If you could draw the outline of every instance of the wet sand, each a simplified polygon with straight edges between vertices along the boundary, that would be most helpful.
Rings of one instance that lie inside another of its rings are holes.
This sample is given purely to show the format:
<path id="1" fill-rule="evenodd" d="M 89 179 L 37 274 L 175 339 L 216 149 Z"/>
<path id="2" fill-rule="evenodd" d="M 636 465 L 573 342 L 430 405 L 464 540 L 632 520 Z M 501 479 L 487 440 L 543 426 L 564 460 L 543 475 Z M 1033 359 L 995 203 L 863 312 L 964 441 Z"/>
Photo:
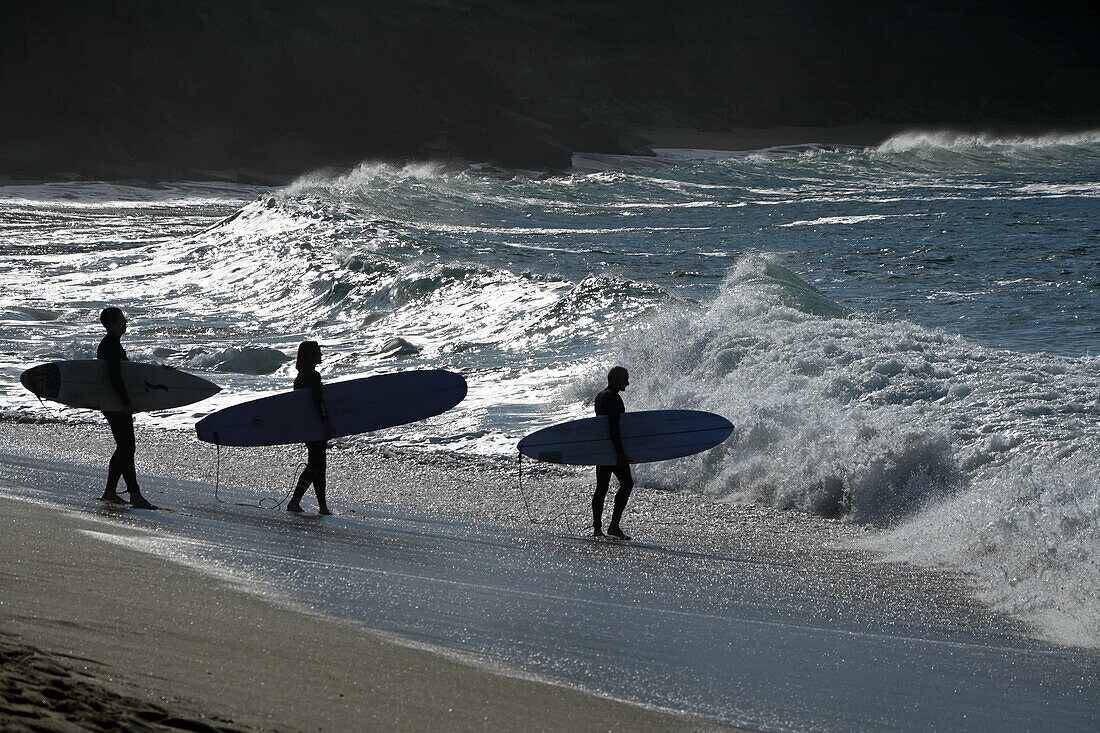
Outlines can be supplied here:
<path id="1" fill-rule="evenodd" d="M 7 730 L 438 730 L 651 731 L 719 729 L 716 725 L 597 697 L 576 690 L 499 674 L 430 652 L 401 646 L 358 626 L 284 608 L 161 558 L 127 548 L 124 542 L 150 532 L 28 502 L 1 499 L 0 552 L 9 560 L 0 578 L 0 659 L 0 728 Z"/>

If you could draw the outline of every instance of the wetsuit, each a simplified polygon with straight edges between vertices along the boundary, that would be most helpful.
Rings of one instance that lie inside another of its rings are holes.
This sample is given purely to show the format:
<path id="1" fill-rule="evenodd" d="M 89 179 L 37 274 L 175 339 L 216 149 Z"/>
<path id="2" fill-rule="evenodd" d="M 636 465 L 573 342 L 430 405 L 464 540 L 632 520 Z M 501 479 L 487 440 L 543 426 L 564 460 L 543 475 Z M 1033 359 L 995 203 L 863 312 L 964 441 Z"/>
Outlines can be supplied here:
<path id="1" fill-rule="evenodd" d="M 592 497 L 593 527 L 600 530 L 605 498 L 612 474 L 617 478 L 619 485 L 615 498 L 612 518 L 609 526 L 617 527 L 631 493 L 634 483 L 629 465 L 620 466 L 616 464 L 611 466 L 596 466 L 596 489 Z M 610 387 L 597 394 L 594 403 L 596 415 L 607 415 L 611 441 L 617 452 L 621 454 L 625 452 L 622 445 L 620 430 L 620 415 L 625 412 L 625 406 L 618 392 Z"/>
<path id="2" fill-rule="evenodd" d="M 129 492 L 139 491 L 136 475 L 135 459 L 136 445 L 133 414 L 121 411 L 103 411 L 117 446 L 109 462 L 106 493 L 116 493 L 119 477 L 124 479 Z M 128 359 L 126 352 L 122 346 L 118 335 L 109 333 L 101 341 L 97 350 L 96 358 L 106 360 L 109 381 L 116 394 L 124 405 L 131 402 L 121 375 L 121 362 Z"/>
<path id="3" fill-rule="evenodd" d="M 327 440 L 306 442 L 307 454 L 307 465 L 298 481 L 291 504 L 296 506 L 311 483 L 314 487 L 319 506 L 323 508 L 327 507 L 325 498 L 327 462 Z M 300 371 L 295 379 L 293 386 L 295 390 L 302 389 L 310 389 L 312 400 L 322 423 L 328 420 L 327 409 L 322 396 L 322 382 L 319 373 L 312 369 L 308 371 Z"/>

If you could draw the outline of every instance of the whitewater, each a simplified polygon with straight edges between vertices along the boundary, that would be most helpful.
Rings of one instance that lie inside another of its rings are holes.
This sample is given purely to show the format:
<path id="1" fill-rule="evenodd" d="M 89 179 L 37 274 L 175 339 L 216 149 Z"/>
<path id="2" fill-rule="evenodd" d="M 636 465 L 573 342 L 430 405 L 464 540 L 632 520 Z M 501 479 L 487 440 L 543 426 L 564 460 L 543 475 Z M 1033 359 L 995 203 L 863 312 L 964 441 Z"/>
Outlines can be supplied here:
<path id="1" fill-rule="evenodd" d="M 1074 648 L 1100 649 L 1100 146 L 1100 133 L 1014 138 L 923 132 L 897 136 L 874 148 L 785 147 L 740 154 L 661 149 L 655 158 L 579 156 L 569 174 L 539 178 L 481 166 L 364 163 L 352 171 L 316 171 L 281 189 L 178 181 L 155 186 L 82 182 L 0 187 L 0 393 L 4 420 L 35 423 L 95 421 L 97 416 L 39 403 L 18 385 L 18 373 L 38 362 L 94 356 L 100 308 L 118 304 L 134 320 L 126 340 L 131 359 L 167 362 L 209 378 L 226 388 L 209 402 L 141 418 L 145 425 L 183 432 L 212 410 L 291 384 L 295 344 L 308 337 L 322 342 L 325 380 L 414 368 L 449 368 L 465 374 L 471 394 L 459 408 L 430 422 L 345 441 L 423 454 L 511 459 L 517 439 L 540 426 L 587 415 L 608 367 L 619 362 L 632 371 L 627 409 L 688 408 L 721 412 L 738 426 L 734 437 L 713 451 L 684 460 L 638 467 L 640 486 L 735 505 L 791 510 L 856 529 L 844 541 L 883 560 L 960 572 L 987 607 L 1021 620 L 1038 639 Z"/>

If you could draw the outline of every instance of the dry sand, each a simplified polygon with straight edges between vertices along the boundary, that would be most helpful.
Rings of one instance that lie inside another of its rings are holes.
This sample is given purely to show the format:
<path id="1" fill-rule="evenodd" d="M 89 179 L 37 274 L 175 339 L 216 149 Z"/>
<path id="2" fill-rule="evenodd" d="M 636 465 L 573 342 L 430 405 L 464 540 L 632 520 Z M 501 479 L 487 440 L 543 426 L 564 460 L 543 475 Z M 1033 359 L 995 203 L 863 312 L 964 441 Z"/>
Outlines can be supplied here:
<path id="1" fill-rule="evenodd" d="M 353 625 L 291 610 L 176 564 L 95 537 L 95 533 L 134 537 L 143 531 L 36 504 L 0 499 L 0 553 L 8 560 L 0 578 L 0 725 L 6 731 L 275 729 L 311 731 L 378 730 L 668 731 L 728 729 L 705 722 L 593 696 L 580 691 L 492 672 L 426 651 L 409 648 Z"/>

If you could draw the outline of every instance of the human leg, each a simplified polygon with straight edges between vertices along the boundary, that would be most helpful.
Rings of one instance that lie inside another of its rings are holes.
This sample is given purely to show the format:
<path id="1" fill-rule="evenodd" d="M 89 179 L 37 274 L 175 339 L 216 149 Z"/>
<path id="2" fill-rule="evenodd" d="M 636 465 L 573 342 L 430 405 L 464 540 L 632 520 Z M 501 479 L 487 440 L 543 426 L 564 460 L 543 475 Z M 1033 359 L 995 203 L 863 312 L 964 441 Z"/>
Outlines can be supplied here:
<path id="1" fill-rule="evenodd" d="M 313 484 L 319 507 L 319 513 L 324 515 L 331 514 L 327 506 L 326 498 L 327 476 L 327 442 L 323 441 L 307 444 L 309 455 L 309 463 L 314 467 Z"/>
<path id="2" fill-rule="evenodd" d="M 299 477 L 291 498 L 286 507 L 286 511 L 298 513 L 302 511 L 300 502 L 309 486 L 313 482 L 314 470 L 311 453 L 305 468 Z"/>
<path id="3" fill-rule="evenodd" d="M 106 418 L 116 445 L 108 466 L 107 484 L 102 499 L 106 501 L 120 500 L 117 494 L 117 486 L 120 478 L 124 479 L 130 493 L 136 492 L 140 497 L 140 489 L 137 482 L 134 458 L 136 450 L 133 415 L 123 412 L 103 412 Z"/>
<path id="4" fill-rule="evenodd" d="M 630 539 L 620 529 L 619 524 L 621 517 L 629 499 L 634 483 L 629 465 L 624 466 L 617 466 L 612 470 L 618 480 L 619 486 L 615 498 L 612 517 L 608 530 L 608 534 L 624 539 Z"/>
<path id="5" fill-rule="evenodd" d="M 327 467 L 326 445 L 323 441 L 305 443 L 307 450 L 307 465 L 299 478 L 292 496 L 287 505 L 287 511 L 294 512 L 302 512 L 300 502 L 310 485 L 314 486 L 319 506 L 324 514 L 329 513 L 325 502 L 326 479 L 325 475 Z"/>
<path id="6" fill-rule="evenodd" d="M 106 486 L 103 494 L 102 499 L 107 500 L 117 499 L 117 487 L 121 474 L 120 437 L 120 426 L 117 425 L 119 413 L 111 412 L 102 413 L 106 419 L 115 442 L 115 449 L 109 460 Z"/>
<path id="7" fill-rule="evenodd" d="M 602 516 L 606 494 L 608 490 L 611 476 L 613 469 L 607 466 L 596 466 L 596 487 L 592 499 L 593 526 L 594 536 L 602 536 Z"/>

